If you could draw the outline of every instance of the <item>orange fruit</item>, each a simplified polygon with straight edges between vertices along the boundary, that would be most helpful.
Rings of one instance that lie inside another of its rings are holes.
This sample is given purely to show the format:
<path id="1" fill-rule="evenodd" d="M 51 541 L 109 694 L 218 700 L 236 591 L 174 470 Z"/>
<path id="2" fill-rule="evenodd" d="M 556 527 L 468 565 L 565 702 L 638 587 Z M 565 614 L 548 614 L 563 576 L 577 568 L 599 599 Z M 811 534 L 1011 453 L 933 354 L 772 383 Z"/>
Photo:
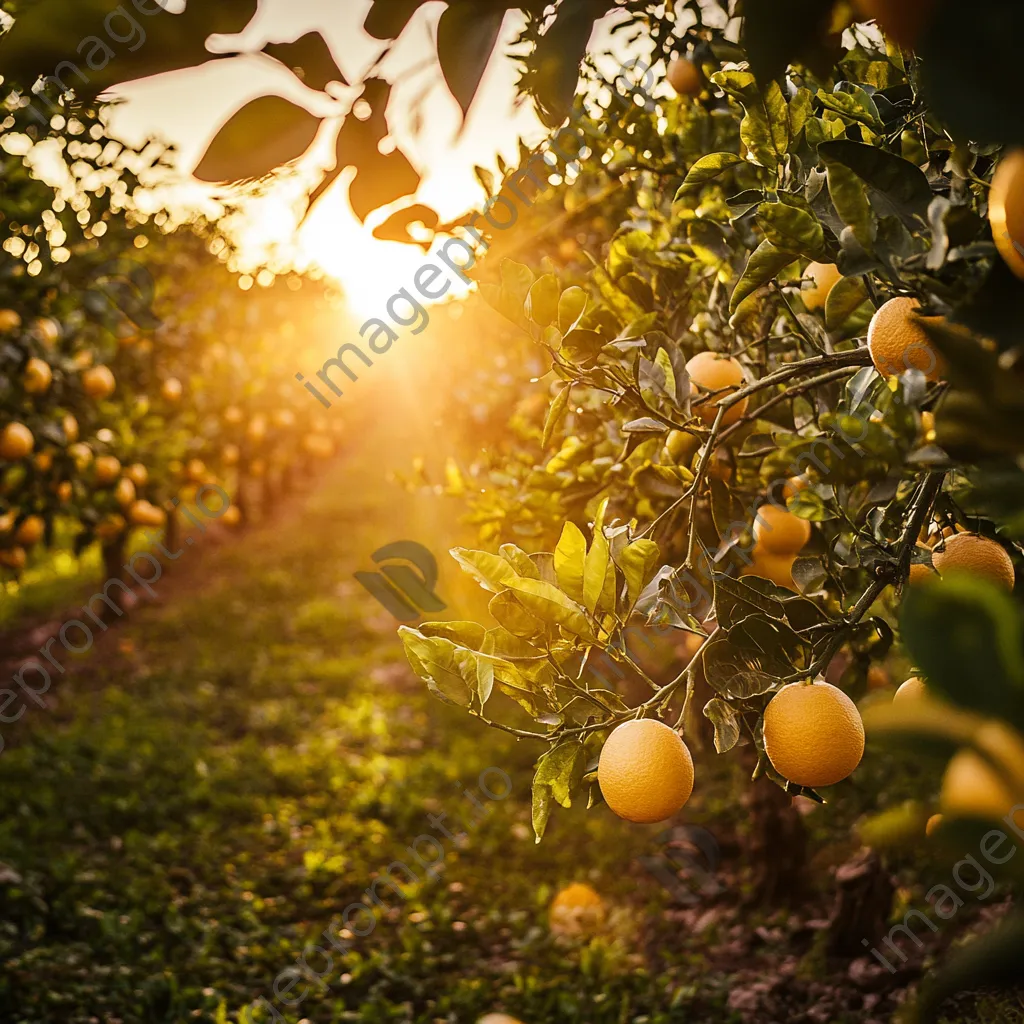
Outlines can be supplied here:
<path id="1" fill-rule="evenodd" d="M 925 828 L 926 836 L 930 837 L 936 832 L 943 822 L 943 814 L 936 814 L 929 817 L 926 823 Z"/>
<path id="2" fill-rule="evenodd" d="M 915 311 L 921 306 L 914 298 L 902 296 L 888 300 L 874 313 L 868 328 L 868 348 L 876 369 L 884 376 L 899 375 L 909 369 L 919 370 L 931 381 L 939 380 L 945 371 L 945 361 L 932 344 L 921 324 L 926 321 L 941 322 L 940 317 L 922 318 Z"/>
<path id="3" fill-rule="evenodd" d="M 17 546 L 7 549 L 0 549 L 0 565 L 19 571 L 24 569 L 27 563 L 27 556 L 23 547 Z"/>
<path id="4" fill-rule="evenodd" d="M 1024 777 L 1024 737 L 1002 722 L 993 722 L 980 728 L 974 742 L 990 757 L 994 763 L 973 748 L 963 748 L 951 759 L 944 774 L 940 796 L 940 803 L 944 814 L 965 817 L 1003 818 L 1019 801 L 1020 794 L 1015 781 Z"/>
<path id="5" fill-rule="evenodd" d="M 893 703 L 909 703 L 929 699 L 929 693 L 926 683 L 918 677 L 909 677 L 897 690 L 893 697 Z"/>
<path id="6" fill-rule="evenodd" d="M 76 465 L 76 469 L 80 472 L 92 461 L 93 455 L 92 449 L 82 441 L 68 446 L 67 453 L 72 458 Z"/>
<path id="7" fill-rule="evenodd" d="M 888 688 L 891 681 L 888 671 L 882 665 L 873 665 L 869 667 L 867 675 L 867 685 L 869 690 L 875 690 Z"/>
<path id="8" fill-rule="evenodd" d="M 702 78 L 700 70 L 693 62 L 683 58 L 675 58 L 669 63 L 667 71 L 667 80 L 677 94 L 687 96 L 695 96 L 700 93 L 702 86 Z"/>
<path id="9" fill-rule="evenodd" d="M 503 1013 L 491 1013 L 483 1016 L 478 1019 L 477 1024 L 522 1024 L 519 1020 Z"/>
<path id="10" fill-rule="evenodd" d="M 31 547 L 43 539 L 45 532 L 45 522 L 39 515 L 30 515 L 20 524 L 15 535 L 15 539 L 17 543 L 26 547 Z"/>
<path id="11" fill-rule="evenodd" d="M 804 287 L 801 297 L 807 310 L 812 312 L 824 309 L 828 295 L 832 288 L 842 277 L 836 265 L 811 262 L 804 271 L 804 277 L 812 280 L 813 284 L 809 287 Z"/>
<path id="12" fill-rule="evenodd" d="M 121 469 L 121 464 L 117 458 L 109 455 L 103 455 L 96 458 L 95 463 L 95 475 L 97 483 L 103 486 L 111 485 L 119 477 Z"/>
<path id="13" fill-rule="evenodd" d="M 957 533 L 944 541 L 943 547 L 935 550 L 932 557 L 934 568 L 942 575 L 951 572 L 959 572 L 986 579 L 1009 590 L 1013 589 L 1015 582 L 1015 574 L 1012 560 L 1003 547 L 995 541 L 969 533 Z"/>
<path id="14" fill-rule="evenodd" d="M 716 403 L 742 386 L 745 382 L 742 366 L 737 360 L 705 350 L 693 356 L 685 366 L 691 382 L 691 410 L 707 424 L 713 423 L 718 413 Z M 722 425 L 728 425 L 739 419 L 746 411 L 748 399 L 744 398 L 728 409 L 722 420 Z M 709 395 L 698 393 L 698 386 L 713 394 Z"/>
<path id="15" fill-rule="evenodd" d="M 676 732 L 660 721 L 648 718 L 623 722 L 612 731 L 601 750 L 597 772 L 600 789 L 610 809 L 624 819 L 639 823 L 660 822 L 670 817 L 683 807 L 691 795 L 694 781 L 694 768 L 689 750 Z"/>
<path id="16" fill-rule="evenodd" d="M 792 573 L 796 558 L 796 554 L 773 554 L 763 551 L 755 551 L 752 562 L 741 570 L 740 576 L 756 576 L 769 580 L 778 586 L 797 591 L 798 589 Z"/>
<path id="17" fill-rule="evenodd" d="M 669 460 L 677 464 L 689 465 L 700 446 L 701 442 L 697 436 L 688 432 L 679 430 L 671 430 L 666 439 L 664 450 Z"/>
<path id="18" fill-rule="evenodd" d="M 0 435 L 0 458 L 10 461 L 15 461 L 27 457 L 32 451 L 34 447 L 34 437 L 30 429 L 20 422 L 13 422 L 6 425 Z"/>
<path id="19" fill-rule="evenodd" d="M 781 506 L 769 503 L 758 508 L 753 527 L 755 557 L 760 552 L 777 555 L 796 555 L 805 545 L 811 537 L 811 526 L 809 522 L 796 516 Z"/>
<path id="20" fill-rule="evenodd" d="M 22 323 L 21 317 L 16 311 L 9 309 L 0 309 L 0 333 L 7 333 L 19 329 Z"/>
<path id="21" fill-rule="evenodd" d="M 79 437 L 79 427 L 77 419 L 70 413 L 64 415 L 61 422 L 66 442 L 73 443 L 77 441 Z"/>
<path id="22" fill-rule="evenodd" d="M 54 320 L 47 317 L 41 317 L 36 319 L 32 322 L 31 329 L 32 333 L 44 343 L 48 347 L 52 347 L 60 338 L 60 325 Z"/>
<path id="23" fill-rule="evenodd" d="M 989 219 L 995 245 L 1006 264 L 1017 277 L 1024 278 L 1024 149 L 1014 149 L 1002 157 L 992 181 L 989 196 Z"/>
<path id="24" fill-rule="evenodd" d="M 132 505 L 136 498 L 136 489 L 132 480 L 126 476 L 122 476 L 118 481 L 114 494 L 115 500 L 119 506 L 123 508 Z"/>
<path id="25" fill-rule="evenodd" d="M 164 511 L 148 501 L 141 500 L 133 502 L 128 513 L 129 520 L 133 525 L 142 526 L 152 526 L 157 527 L 165 524 L 167 517 Z"/>
<path id="26" fill-rule="evenodd" d="M 848 777 L 860 763 L 864 752 L 865 738 L 863 723 L 855 704 L 843 691 L 823 680 L 809 684 L 797 683 L 786 685 L 771 699 L 764 712 L 763 734 L 765 751 L 775 770 L 792 782 L 809 787 L 830 786 Z"/>
<path id="27" fill-rule="evenodd" d="M 134 463 L 125 470 L 125 475 L 137 488 L 145 486 L 148 481 L 148 469 L 143 463 Z"/>
<path id="28" fill-rule="evenodd" d="M 116 388 L 116 380 L 111 370 L 105 366 L 97 366 L 86 370 L 82 373 L 81 378 L 84 391 L 91 398 L 95 400 L 103 400 L 110 396 Z"/>
<path id="29" fill-rule="evenodd" d="M 855 5 L 866 18 L 876 20 L 883 31 L 901 46 L 908 49 L 913 47 L 929 19 L 935 4 L 935 0 L 855 0 Z"/>
<path id="30" fill-rule="evenodd" d="M 172 403 L 179 401 L 183 394 L 183 385 L 176 377 L 168 377 L 163 382 L 161 388 L 161 394 L 165 401 Z"/>
<path id="31" fill-rule="evenodd" d="M 69 502 L 73 495 L 73 489 L 71 481 L 62 481 L 57 487 L 55 492 L 60 502 L 65 503 Z"/>
<path id="32" fill-rule="evenodd" d="M 785 482 L 783 488 L 783 498 L 787 500 L 793 497 L 798 493 L 807 488 L 811 482 L 809 477 L 804 474 L 789 478 Z"/>
<path id="33" fill-rule="evenodd" d="M 24 380 L 24 389 L 29 394 L 38 395 L 45 394 L 49 389 L 52 383 L 52 371 L 50 366 L 46 361 L 33 356 L 26 365 Z"/>
<path id="34" fill-rule="evenodd" d="M 125 519 L 120 514 L 112 514 L 105 517 L 97 526 L 95 531 L 98 538 L 105 541 L 111 541 L 116 539 L 122 535 L 126 527 Z"/>
<path id="35" fill-rule="evenodd" d="M 5 513 L 0 513 L 0 537 L 7 535 L 13 528 L 18 514 L 18 510 L 11 510 Z"/>
<path id="36" fill-rule="evenodd" d="M 606 912 L 604 901 L 592 887 L 584 883 L 573 883 L 559 891 L 549 908 L 549 928 L 555 934 L 575 936 L 595 931 L 604 923 Z"/>
<path id="37" fill-rule="evenodd" d="M 43 473 L 49 472 L 53 465 L 53 452 L 48 450 L 36 454 L 33 460 L 36 469 Z"/>

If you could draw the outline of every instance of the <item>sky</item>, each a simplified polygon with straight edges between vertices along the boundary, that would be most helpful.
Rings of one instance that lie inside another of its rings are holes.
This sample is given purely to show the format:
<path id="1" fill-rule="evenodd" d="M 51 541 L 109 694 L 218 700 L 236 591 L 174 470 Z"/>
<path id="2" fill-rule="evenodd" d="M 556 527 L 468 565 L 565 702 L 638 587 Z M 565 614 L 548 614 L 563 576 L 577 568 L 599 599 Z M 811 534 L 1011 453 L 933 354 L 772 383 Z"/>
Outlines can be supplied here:
<path id="1" fill-rule="evenodd" d="M 213 61 L 197 69 L 176 72 L 125 85 L 116 94 L 122 100 L 109 117 L 114 134 L 133 141 L 155 134 L 178 145 L 182 170 L 190 172 L 220 125 L 249 99 L 273 91 L 315 111 L 347 110 L 358 89 L 351 87 L 337 89 L 337 105 L 312 94 L 288 72 L 257 52 L 268 42 L 288 42 L 315 28 L 322 31 L 347 79 L 357 83 L 383 47 L 361 29 L 371 0 L 261 0 L 258 14 L 238 38 L 211 38 L 207 48 L 251 51 L 250 55 Z M 529 104 L 515 105 L 516 66 L 499 54 L 492 58 L 461 134 L 459 108 L 445 86 L 436 61 L 436 23 L 446 4 L 432 1 L 421 7 L 379 70 L 394 86 L 387 114 L 391 130 L 405 153 L 424 177 L 417 197 L 447 220 L 482 204 L 486 197 L 473 173 L 473 164 L 494 168 L 497 152 L 514 164 L 520 135 L 535 146 L 546 134 Z M 346 196 L 349 171 L 328 192 L 299 235 L 294 235 L 297 218 L 305 208 L 302 182 L 287 179 L 250 204 L 241 237 L 245 250 L 257 255 L 270 243 L 297 243 L 300 259 L 307 258 L 341 281 L 354 307 L 376 308 L 394 290 L 393 283 L 422 263 L 422 254 L 412 246 L 381 242 L 352 215 Z M 324 167 L 334 160 L 330 132 L 323 129 L 309 160 Z M 410 130 L 411 101 L 425 88 L 430 89 L 422 110 L 424 129 L 415 136 Z M 506 18 L 500 43 L 502 49 L 516 37 L 522 16 L 514 10 Z M 201 202 L 210 192 L 198 183 L 176 190 L 177 199 Z"/>

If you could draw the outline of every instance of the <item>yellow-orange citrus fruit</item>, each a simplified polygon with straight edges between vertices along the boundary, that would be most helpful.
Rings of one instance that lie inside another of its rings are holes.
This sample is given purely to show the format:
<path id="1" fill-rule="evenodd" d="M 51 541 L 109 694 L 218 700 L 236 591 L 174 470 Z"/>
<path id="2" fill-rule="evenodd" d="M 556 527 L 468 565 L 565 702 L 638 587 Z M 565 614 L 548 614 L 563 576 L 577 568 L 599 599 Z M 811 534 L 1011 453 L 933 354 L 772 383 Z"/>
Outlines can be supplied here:
<path id="1" fill-rule="evenodd" d="M 940 800 L 943 811 L 950 816 L 966 817 L 1003 818 L 1016 803 L 1013 791 L 1006 780 L 987 760 L 974 750 L 965 749 L 958 752 L 949 763 L 943 778 Z"/>
<path id="2" fill-rule="evenodd" d="M 929 817 L 925 825 L 926 836 L 931 837 L 941 825 L 943 821 L 943 814 L 936 814 Z"/>
<path id="3" fill-rule="evenodd" d="M 986 579 L 1002 587 L 1013 590 L 1015 579 L 1013 562 L 1003 547 L 995 541 L 969 533 L 957 533 L 944 541 L 944 550 L 936 549 L 933 553 L 933 564 L 940 575 L 952 572 L 959 572 Z"/>
<path id="4" fill-rule="evenodd" d="M 774 696 L 765 709 L 763 731 L 765 751 L 774 768 L 787 779 L 800 785 L 815 787 L 832 785 L 848 777 L 860 763 L 864 752 L 865 734 L 862 720 L 855 704 L 843 691 L 826 682 L 818 681 L 811 684 L 796 683 L 785 686 Z"/>
<path id="5" fill-rule="evenodd" d="M 675 58 L 669 64 L 667 74 L 668 81 L 677 94 L 688 96 L 695 96 L 700 93 L 702 86 L 701 74 L 699 68 L 692 62 L 684 58 Z"/>
<path id="6" fill-rule="evenodd" d="M 909 570 L 908 578 L 909 584 L 916 584 L 926 580 L 935 578 L 936 574 L 934 570 L 925 563 L 912 563 Z"/>
<path id="7" fill-rule="evenodd" d="M 126 527 L 125 519 L 120 514 L 112 514 L 105 517 L 96 527 L 96 534 L 102 540 L 107 541 L 111 541 L 116 539 L 122 535 Z"/>
<path id="8" fill-rule="evenodd" d="M 180 381 L 174 377 L 169 377 L 164 380 L 161 387 L 161 394 L 164 399 L 169 402 L 176 402 L 181 399 L 183 392 L 183 387 Z"/>
<path id="9" fill-rule="evenodd" d="M 24 380 L 24 388 L 27 393 L 36 395 L 47 393 L 52 383 L 52 371 L 50 366 L 46 361 L 33 356 L 26 365 Z"/>
<path id="10" fill-rule="evenodd" d="M 82 373 L 81 379 L 86 395 L 95 400 L 102 400 L 112 395 L 116 387 L 116 380 L 111 370 L 105 366 L 97 366 L 89 369 Z"/>
<path id="11" fill-rule="evenodd" d="M 67 453 L 74 460 L 77 470 L 80 472 L 92 461 L 93 455 L 92 449 L 82 441 L 68 446 Z"/>
<path id="12" fill-rule="evenodd" d="M 0 549 L 0 565 L 19 571 L 25 568 L 27 561 L 27 556 L 24 548 L 18 546 L 6 549 Z"/>
<path id="13" fill-rule="evenodd" d="M 77 419 L 70 413 L 64 415 L 61 422 L 66 442 L 73 443 L 77 441 L 79 437 L 79 427 Z"/>
<path id="14" fill-rule="evenodd" d="M 701 443 L 697 436 L 688 432 L 679 430 L 671 430 L 668 435 L 665 444 L 665 451 L 670 460 L 678 464 L 689 464 L 699 448 Z"/>
<path id="15" fill-rule="evenodd" d="M 935 5 L 935 0 L 855 0 L 855 5 L 866 18 L 876 20 L 884 32 L 903 47 L 909 49 L 913 47 L 927 23 Z"/>
<path id="16" fill-rule="evenodd" d="M 624 819 L 639 823 L 655 823 L 669 818 L 683 807 L 691 795 L 694 781 L 694 768 L 689 750 L 676 732 L 660 721 L 648 718 L 622 723 L 613 730 L 601 750 L 598 767 L 598 781 L 605 800 L 613 812 Z"/>
<path id="17" fill-rule="evenodd" d="M 555 934 L 575 936 L 593 932 L 603 924 L 606 916 L 606 910 L 604 902 L 598 893 L 590 886 L 584 883 L 573 883 L 561 890 L 553 900 L 549 910 L 549 928 Z"/>
<path id="18" fill-rule="evenodd" d="M 926 321 L 940 321 L 939 317 L 927 318 L 919 316 L 916 312 L 920 305 L 914 298 L 902 296 L 888 300 L 875 313 L 868 328 L 868 347 L 874 365 L 878 372 L 886 376 L 901 374 L 910 369 L 920 370 L 931 382 L 940 379 L 945 371 L 945 361 L 932 344 L 921 324 Z"/>
<path id="19" fill-rule="evenodd" d="M 19 329 L 22 323 L 21 317 L 16 311 L 9 309 L 0 309 L 0 333 L 5 333 Z"/>
<path id="20" fill-rule="evenodd" d="M 900 685 L 893 697 L 893 703 L 910 703 L 930 698 L 926 683 L 918 677 L 910 677 Z"/>
<path id="21" fill-rule="evenodd" d="M 137 487 L 141 487 L 145 486 L 148 480 L 148 469 L 143 463 L 136 463 L 129 466 L 125 471 L 125 476 Z"/>
<path id="22" fill-rule="evenodd" d="M 119 461 L 116 457 L 108 455 L 103 455 L 96 458 L 95 463 L 95 477 L 97 482 L 102 486 L 106 486 L 111 484 L 118 479 L 121 469 L 121 465 Z"/>
<path id="23" fill-rule="evenodd" d="M 36 469 L 44 473 L 49 472 L 53 465 L 53 452 L 48 450 L 36 454 L 33 460 Z"/>
<path id="24" fill-rule="evenodd" d="M 521 1024 L 520 1020 L 503 1013 L 491 1013 L 483 1016 L 478 1019 L 477 1024 Z"/>
<path id="25" fill-rule="evenodd" d="M 166 512 L 148 501 L 141 500 L 133 503 L 130 508 L 128 514 L 129 521 L 134 525 L 141 526 L 162 526 L 166 521 Z"/>
<path id="26" fill-rule="evenodd" d="M 11 422 L 0 433 L 0 458 L 10 461 L 14 461 L 27 457 L 32 451 L 34 447 L 34 437 L 30 429 L 20 422 Z"/>
<path id="27" fill-rule="evenodd" d="M 18 514 L 17 510 L 11 510 L 5 513 L 0 513 L 0 537 L 7 535 L 14 527 Z"/>
<path id="28" fill-rule="evenodd" d="M 53 346 L 60 339 L 60 328 L 56 321 L 50 318 L 44 317 L 35 319 L 32 323 L 31 328 L 32 333 L 42 341 L 48 347 Z"/>
<path id="29" fill-rule="evenodd" d="M 1015 149 L 1003 156 L 994 175 L 989 193 L 989 218 L 994 242 L 1005 263 L 1017 277 L 1024 279 L 1024 149 Z"/>
<path id="30" fill-rule="evenodd" d="M 824 308 L 829 293 L 834 285 L 840 280 L 842 276 L 835 264 L 824 264 L 817 262 L 811 262 L 804 272 L 804 277 L 812 280 L 813 284 L 802 291 L 801 297 L 807 310 L 816 311 Z"/>
<path id="31" fill-rule="evenodd" d="M 756 576 L 769 580 L 778 586 L 783 587 L 796 591 L 798 588 L 792 575 L 792 571 L 796 558 L 795 554 L 784 555 L 774 554 L 764 551 L 755 551 L 752 562 L 741 570 L 740 576 Z"/>
<path id="32" fill-rule="evenodd" d="M 58 484 L 55 492 L 58 498 L 62 503 L 66 503 L 70 501 L 73 495 L 73 487 L 70 481 L 63 481 Z"/>
<path id="33" fill-rule="evenodd" d="M 753 527 L 755 553 L 763 552 L 778 555 L 793 555 L 800 551 L 811 537 L 811 527 L 809 522 L 796 516 L 781 506 L 769 503 L 758 508 Z"/>
<path id="34" fill-rule="evenodd" d="M 15 535 L 16 542 L 26 547 L 30 547 L 42 540 L 45 533 L 45 522 L 39 515 L 30 515 L 20 524 Z"/>
<path id="35" fill-rule="evenodd" d="M 741 387 L 745 382 L 742 366 L 737 360 L 708 351 L 695 354 L 687 363 L 685 367 L 691 381 L 691 405 L 693 412 L 708 424 L 713 423 L 718 413 L 717 402 Z M 728 425 L 739 419 L 747 409 L 748 399 L 743 398 L 727 410 L 722 421 L 723 425 Z M 698 393 L 698 385 L 714 395 Z"/>
<path id="36" fill-rule="evenodd" d="M 72 364 L 75 369 L 81 371 L 87 370 L 94 365 L 95 357 L 93 351 L 84 349 L 77 352 L 72 359 Z"/>
<path id="37" fill-rule="evenodd" d="M 118 482 L 114 494 L 115 500 L 119 506 L 123 508 L 131 505 L 136 499 L 136 489 L 132 480 L 124 475 Z"/>
<path id="38" fill-rule="evenodd" d="M 798 493 L 807 488 L 810 484 L 810 478 L 803 474 L 793 477 L 786 480 L 783 487 L 783 498 L 787 500 L 793 497 Z"/>

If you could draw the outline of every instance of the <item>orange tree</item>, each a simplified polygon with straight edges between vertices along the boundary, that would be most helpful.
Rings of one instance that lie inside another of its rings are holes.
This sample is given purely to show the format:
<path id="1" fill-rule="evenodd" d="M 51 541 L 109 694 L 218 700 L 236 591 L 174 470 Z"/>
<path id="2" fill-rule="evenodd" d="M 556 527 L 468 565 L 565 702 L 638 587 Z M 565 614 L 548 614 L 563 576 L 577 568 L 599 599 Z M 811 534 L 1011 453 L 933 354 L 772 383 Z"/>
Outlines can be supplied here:
<path id="1" fill-rule="evenodd" d="M 936 49 L 952 30 L 950 7 L 941 4 L 918 55 L 861 26 L 840 37 L 845 5 L 817 4 L 840 20 L 819 22 L 805 52 L 751 33 L 759 5 L 750 4 L 742 45 L 701 24 L 675 45 L 699 61 L 701 93 L 591 111 L 604 139 L 589 134 L 580 175 L 535 209 L 534 235 L 518 248 L 547 258 L 503 260 L 481 279 L 484 297 L 539 345 L 551 363 L 548 409 L 524 401 L 512 440 L 478 474 L 471 514 L 491 550 L 454 550 L 459 565 L 490 593 L 490 622 L 438 622 L 400 629 L 410 662 L 434 694 L 494 727 L 545 744 L 534 778 L 534 824 L 539 840 L 554 806 L 601 798 L 631 821 L 661 821 L 688 800 L 694 769 L 684 740 L 697 728 L 697 696 L 722 754 L 743 745 L 755 752 L 754 774 L 811 799 L 855 770 L 864 751 L 864 724 L 853 700 L 866 690 L 868 668 L 897 641 L 927 681 L 927 697 L 871 709 L 868 732 L 911 740 L 945 756 L 940 835 L 959 851 L 1001 824 L 1005 835 L 1020 834 L 1024 800 L 1024 636 L 1019 605 L 1010 597 L 1021 537 L 1019 327 L 1024 289 L 1015 238 L 1024 191 L 1017 154 L 997 143 L 1018 141 L 1012 114 L 979 116 L 935 82 Z M 958 986 L 1013 979 L 1024 929 L 1015 917 L 924 991 L 921 1011 L 930 1016 Z M 667 679 L 646 672 L 640 649 L 655 632 L 693 637 L 694 660 Z M 592 260 L 586 269 L 542 225 L 566 214 Z M 610 202 L 587 208 L 612 176 L 623 186 Z M 997 31 L 985 4 L 968 32 Z M 647 689 L 608 682 L 610 673 Z M 839 679 L 840 655 L 854 667 Z"/>

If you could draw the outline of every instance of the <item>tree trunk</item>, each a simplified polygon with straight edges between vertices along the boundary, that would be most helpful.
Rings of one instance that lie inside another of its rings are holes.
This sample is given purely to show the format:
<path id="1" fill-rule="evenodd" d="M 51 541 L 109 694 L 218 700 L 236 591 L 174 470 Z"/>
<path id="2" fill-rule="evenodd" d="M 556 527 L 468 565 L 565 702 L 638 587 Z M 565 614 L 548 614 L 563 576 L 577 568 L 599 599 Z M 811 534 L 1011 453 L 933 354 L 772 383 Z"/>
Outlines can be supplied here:
<path id="1" fill-rule="evenodd" d="M 755 899 L 764 904 L 793 903 L 804 894 L 807 859 L 807 834 L 800 814 L 792 805 L 792 797 L 769 779 L 763 776 L 751 785 L 746 796 L 751 825 L 748 855 L 752 867 Z"/>
<path id="2" fill-rule="evenodd" d="M 878 854 L 870 848 L 865 848 L 836 870 L 837 894 L 836 903 L 829 920 L 827 951 L 831 955 L 853 958 L 865 955 L 864 938 L 871 945 L 886 933 L 894 892 L 893 883 Z"/>

